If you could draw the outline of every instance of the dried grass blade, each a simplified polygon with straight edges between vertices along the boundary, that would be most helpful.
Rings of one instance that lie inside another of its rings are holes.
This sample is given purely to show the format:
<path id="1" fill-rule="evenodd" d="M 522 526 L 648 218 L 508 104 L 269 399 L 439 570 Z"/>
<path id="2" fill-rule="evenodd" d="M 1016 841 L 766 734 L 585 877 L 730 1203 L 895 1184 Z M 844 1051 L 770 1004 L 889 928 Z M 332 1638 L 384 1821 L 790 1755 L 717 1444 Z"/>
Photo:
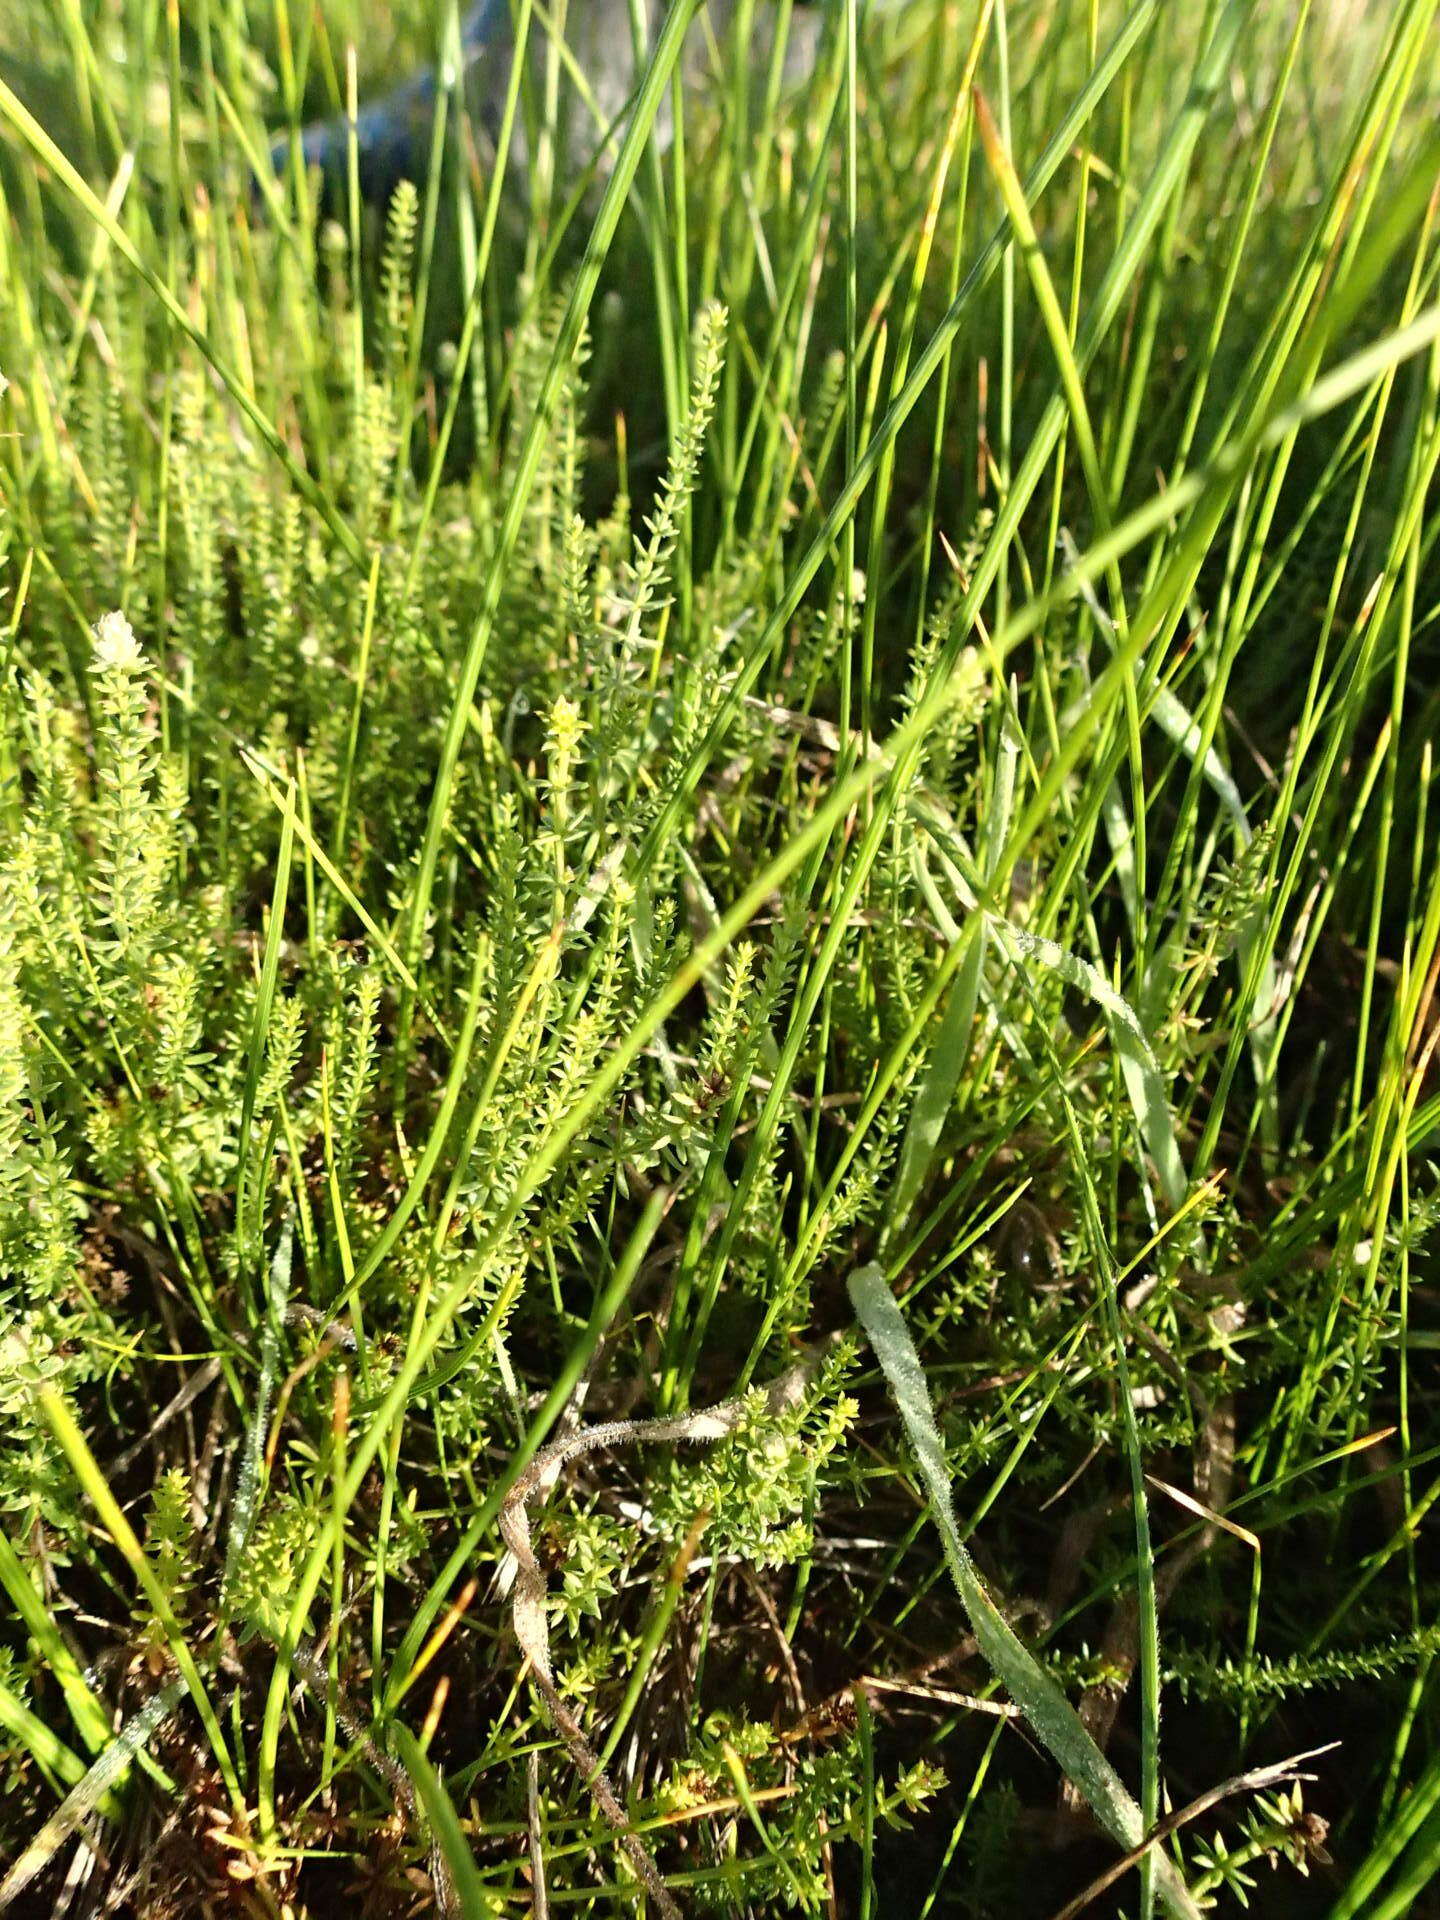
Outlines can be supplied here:
<path id="1" fill-rule="evenodd" d="M 127 1722 L 42 1827 L 10 1869 L 0 1887 L 0 1914 L 7 1910 L 45 1868 L 61 1846 L 98 1810 L 103 1799 L 128 1769 L 135 1756 L 173 1712 L 187 1689 L 184 1680 L 175 1680 L 155 1695 Z"/>

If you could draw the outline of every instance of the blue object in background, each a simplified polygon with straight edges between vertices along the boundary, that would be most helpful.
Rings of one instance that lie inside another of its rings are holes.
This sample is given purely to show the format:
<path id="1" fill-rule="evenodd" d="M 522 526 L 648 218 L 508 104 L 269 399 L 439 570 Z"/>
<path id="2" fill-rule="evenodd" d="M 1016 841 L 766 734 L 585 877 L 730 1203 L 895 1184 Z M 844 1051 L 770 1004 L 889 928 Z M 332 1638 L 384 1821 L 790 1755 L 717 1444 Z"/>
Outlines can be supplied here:
<path id="1" fill-rule="evenodd" d="M 566 74 L 561 75 L 561 132 L 569 164 L 588 159 L 606 126 L 622 109 L 637 80 L 629 0 L 570 0 L 565 15 L 565 42 L 591 93 L 593 107 Z M 423 180 L 428 165 L 438 82 L 434 69 L 426 69 L 360 110 L 356 122 L 360 191 L 366 201 L 386 202 L 402 179 Z M 476 0 L 462 19 L 461 40 L 467 101 L 472 121 L 492 142 L 497 138 L 514 54 L 511 0 Z M 349 128 L 345 116 L 306 128 L 300 140 L 305 163 L 335 181 L 345 178 Z M 791 72 L 810 70 L 818 34 L 818 18 L 809 11 L 793 15 L 786 64 Z M 707 45 L 703 33 L 692 34 L 681 68 L 691 85 L 703 80 Z M 539 72 L 547 55 L 547 34 L 538 16 L 532 17 L 528 56 Z M 724 40 L 736 0 L 708 0 L 715 37 Z M 292 151 L 288 135 L 274 142 L 271 158 L 277 172 L 282 175 Z M 642 0 L 652 38 L 666 7 L 666 0 Z M 769 34 L 757 31 L 752 51 L 756 58 L 768 58 Z M 668 139 L 668 103 L 659 130 Z M 523 135 L 517 131 L 518 158 L 523 161 Z"/>
<path id="2" fill-rule="evenodd" d="M 430 137 L 437 92 L 437 74 L 428 68 L 359 111 L 356 121 L 360 193 L 366 200 L 387 201 L 401 179 L 422 177 L 428 161 Z M 473 71 L 488 59 L 508 75 L 510 43 L 510 0 L 477 0 L 462 20 L 461 43 L 469 88 Z M 344 115 L 307 127 L 300 140 L 304 163 L 329 175 L 340 175 L 347 163 L 349 124 Z M 284 171 L 291 149 L 288 135 L 274 141 L 270 155 L 277 174 Z"/>

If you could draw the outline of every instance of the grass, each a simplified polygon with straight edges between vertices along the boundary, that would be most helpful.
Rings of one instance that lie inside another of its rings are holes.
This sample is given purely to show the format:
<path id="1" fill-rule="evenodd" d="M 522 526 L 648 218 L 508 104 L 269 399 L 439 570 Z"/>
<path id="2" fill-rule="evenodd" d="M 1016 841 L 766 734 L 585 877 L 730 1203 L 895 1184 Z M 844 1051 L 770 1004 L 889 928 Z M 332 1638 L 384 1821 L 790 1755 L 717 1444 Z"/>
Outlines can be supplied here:
<path id="1" fill-rule="evenodd" d="M 677 11 L 592 176 L 567 171 L 544 59 L 500 106 L 530 156 L 503 170 L 447 95 L 423 181 L 383 209 L 266 160 L 272 141 L 454 43 L 448 6 L 0 0 L 0 475 L 0 1260 L 3 1875 L 13 1913 L 946 1915 L 1266 1913 L 1347 1919 L 1439 1910 L 1435 1363 L 1440 923 L 1433 764 L 1439 705 L 1440 240 L 1433 2 L 834 4 L 807 84 L 740 60 L 657 141 L 686 22 Z"/>

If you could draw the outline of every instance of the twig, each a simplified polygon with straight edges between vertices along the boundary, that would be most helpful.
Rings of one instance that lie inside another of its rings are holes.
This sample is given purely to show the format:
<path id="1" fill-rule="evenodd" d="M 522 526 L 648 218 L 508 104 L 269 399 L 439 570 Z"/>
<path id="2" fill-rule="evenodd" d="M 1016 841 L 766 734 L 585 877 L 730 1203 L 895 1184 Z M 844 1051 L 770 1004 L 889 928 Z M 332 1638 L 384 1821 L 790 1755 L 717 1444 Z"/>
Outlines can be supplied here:
<path id="1" fill-rule="evenodd" d="M 531 1920 L 549 1920 L 549 1906 L 545 1872 L 542 1813 L 539 1790 L 539 1751 L 532 1748 L 527 1759 L 527 1803 L 528 1837 L 531 1868 Z"/>
<path id="2" fill-rule="evenodd" d="M 1160 1819 L 1142 1843 L 1112 1864 L 1054 1916 L 1054 1920 L 1073 1920 L 1166 1838 L 1225 1799 L 1243 1792 L 1260 1791 L 1284 1781 L 1311 1781 L 1317 1776 L 1299 1771 L 1302 1762 L 1337 1749 L 1339 1742 L 1333 1742 L 1316 1749 L 1304 1751 L 1286 1760 L 1233 1777 L 1205 1791 L 1186 1806 Z"/>
<path id="3" fill-rule="evenodd" d="M 709 1442 L 726 1438 L 742 1421 L 747 1397 L 742 1395 L 687 1415 L 668 1419 L 610 1421 L 572 1431 L 541 1450 L 522 1472 L 501 1507 L 497 1523 L 516 1568 L 512 1594 L 512 1617 L 515 1634 L 550 1718 L 602 1816 L 616 1832 L 618 1840 L 664 1920 L 681 1920 L 680 1912 L 647 1849 L 632 1829 L 618 1796 L 582 1726 L 555 1684 L 550 1650 L 546 1583 L 532 1546 L 528 1504 L 553 1481 L 563 1467 L 585 1452 L 639 1442 Z M 818 1351 L 773 1381 L 765 1394 L 769 1409 L 776 1413 L 798 1405 L 820 1361 Z"/>
<path id="4" fill-rule="evenodd" d="M 123 1474 L 169 1423 L 188 1408 L 220 1376 L 222 1360 L 216 1356 L 192 1373 L 162 1410 L 150 1420 L 144 1433 L 111 1464 L 110 1471 L 113 1475 Z"/>
<path id="5" fill-rule="evenodd" d="M 987 1699 L 975 1695 L 909 1681 L 888 1679 L 867 1675 L 858 1684 L 871 1692 L 889 1693 L 913 1698 L 934 1704 L 949 1705 L 999 1718 L 1017 1720 L 1021 1717 L 1019 1709 L 1012 1703 Z"/>
<path id="6" fill-rule="evenodd" d="M 743 1580 L 765 1616 L 776 1643 L 787 1678 L 796 1714 L 803 1717 L 809 1708 L 791 1643 L 780 1618 L 772 1596 L 752 1569 L 743 1568 Z"/>
<path id="7" fill-rule="evenodd" d="M 462 1911 L 447 1862 L 436 1835 L 428 1833 L 417 1790 L 406 1768 L 378 1745 L 338 1681 L 334 1681 L 309 1648 L 297 1648 L 293 1658 L 293 1667 L 321 1701 L 331 1701 L 337 1724 L 389 1786 L 396 1802 L 411 1827 L 429 1842 L 428 1867 L 440 1920 L 446 1920 Z"/>

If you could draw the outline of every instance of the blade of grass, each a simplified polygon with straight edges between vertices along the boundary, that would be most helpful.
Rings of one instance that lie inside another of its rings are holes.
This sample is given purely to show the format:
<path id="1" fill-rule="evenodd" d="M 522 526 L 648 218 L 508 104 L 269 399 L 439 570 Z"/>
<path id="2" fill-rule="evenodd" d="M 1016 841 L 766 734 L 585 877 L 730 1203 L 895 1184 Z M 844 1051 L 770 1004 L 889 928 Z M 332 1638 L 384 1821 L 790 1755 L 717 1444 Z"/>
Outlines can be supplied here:
<path id="1" fill-rule="evenodd" d="M 954 1582 L 983 1656 L 1037 1736 L 1108 1832 L 1128 1851 L 1141 1846 L 1146 1830 L 1141 1811 L 1058 1687 L 1019 1640 L 982 1583 L 963 1544 L 955 1519 L 950 1483 L 925 1377 L 905 1322 L 881 1268 L 872 1266 L 855 1271 L 847 1282 L 851 1301 L 891 1388 L 917 1460 Z M 1197 1920 L 1199 1911 L 1167 1856 L 1157 1855 L 1159 1893 L 1169 1913 Z"/>
<path id="2" fill-rule="evenodd" d="M 215 1762 L 243 1831 L 246 1821 L 245 1798 L 230 1748 L 170 1597 L 113 1494 L 76 1421 L 60 1395 L 51 1387 L 38 1388 L 37 1403 L 79 1484 L 95 1508 L 102 1525 L 131 1570 L 165 1632 L 169 1649 L 202 1723 Z"/>
<path id="3" fill-rule="evenodd" d="M 186 1682 L 177 1679 L 155 1693 L 120 1729 L 10 1867 L 0 1885 L 0 1912 L 5 1912 L 38 1877 L 69 1838 L 91 1819 L 130 1767 L 132 1761 L 173 1713 L 186 1693 Z"/>
<path id="4" fill-rule="evenodd" d="M 451 1797 L 415 1736 L 403 1724 L 396 1724 L 391 1730 L 401 1761 L 413 1782 L 446 1867 L 461 1920 L 491 1920 L 498 1909 L 487 1894 Z"/>

